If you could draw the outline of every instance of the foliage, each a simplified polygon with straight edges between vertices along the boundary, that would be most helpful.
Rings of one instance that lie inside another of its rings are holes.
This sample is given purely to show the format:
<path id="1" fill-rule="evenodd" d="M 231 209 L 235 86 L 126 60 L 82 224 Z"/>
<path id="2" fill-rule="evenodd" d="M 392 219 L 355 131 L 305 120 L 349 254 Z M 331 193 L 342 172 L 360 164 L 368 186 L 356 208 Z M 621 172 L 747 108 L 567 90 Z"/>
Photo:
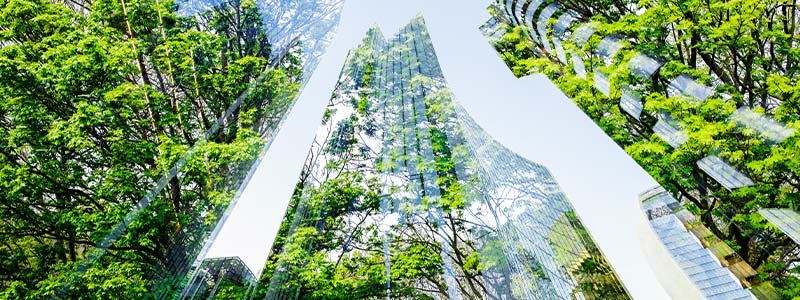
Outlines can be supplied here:
<path id="1" fill-rule="evenodd" d="M 160 281 L 180 274 L 170 274 L 181 256 L 191 256 L 199 250 L 197 242 L 207 235 L 265 143 L 262 136 L 273 130 L 293 99 L 302 76 L 293 52 L 285 55 L 281 64 L 276 63 L 259 14 L 252 1 L 228 2 L 195 17 L 179 17 L 173 1 L 131 0 L 65 1 L 1 0 L 0 9 L 0 175 L 0 294 L 5 299 L 55 297 L 94 299 L 141 299 Z M 87 260 L 142 198 L 172 167 L 185 158 L 185 164 L 178 175 L 169 179 L 165 187 L 126 229 L 97 262 Z M 253 87 L 238 109 L 208 137 L 206 132 L 248 86 Z"/>
<path id="2" fill-rule="evenodd" d="M 446 299 L 455 293 L 466 299 L 501 299 L 517 294 L 522 298 L 555 290 L 553 281 L 574 293 L 581 291 L 586 299 L 628 299 L 619 281 L 574 214 L 558 210 L 566 228 L 539 229 L 538 221 L 524 218 L 550 218 L 539 199 L 566 205 L 555 184 L 532 163 L 522 159 L 481 161 L 488 159 L 477 155 L 484 149 L 497 155 L 513 153 L 484 135 L 470 143 L 468 136 L 483 130 L 465 127 L 469 117 L 458 113 L 458 107 L 436 66 L 435 58 L 425 58 L 434 50 L 417 18 L 387 44 L 375 29 L 371 29 L 358 48 L 351 50 L 300 177 L 257 289 L 256 298 L 286 299 Z M 572 251 L 577 243 L 588 248 L 586 252 L 571 256 L 582 269 L 569 273 L 561 267 L 544 266 L 535 248 L 540 247 L 565 252 Z M 488 178 L 485 168 L 500 168 L 497 164 L 514 174 L 502 174 L 503 179 Z M 555 245 L 533 237 L 549 233 L 564 244 Z M 541 289 L 520 290 L 520 286 L 530 287 L 529 278 Z M 515 231 L 532 231 L 536 234 L 512 236 Z M 529 212 L 524 216 L 511 217 L 515 210 Z M 573 230 L 573 236 L 564 239 L 567 230 Z M 486 207 L 486 211 L 477 211 L 473 207 Z"/>
<path id="3" fill-rule="evenodd" d="M 610 65 L 594 55 L 586 55 L 588 80 L 574 73 L 571 65 L 562 65 L 556 56 L 526 37 L 522 27 L 510 27 L 507 34 L 495 44 L 502 57 L 517 76 L 539 71 L 550 77 L 565 93 L 658 182 L 694 209 L 707 227 L 731 245 L 751 265 L 759 271 L 761 280 L 771 281 L 787 297 L 796 295 L 790 261 L 797 261 L 797 245 L 776 231 L 765 229 L 766 221 L 756 213 L 759 207 L 800 209 L 797 200 L 800 193 L 800 141 L 796 135 L 776 144 L 729 119 L 732 112 L 743 105 L 796 129 L 800 129 L 800 110 L 795 86 L 798 57 L 793 45 L 797 42 L 796 7 L 783 1 L 719 1 L 715 0 L 683 1 L 623 1 L 602 3 L 564 1 L 565 7 L 573 9 L 582 20 L 594 20 L 599 30 L 582 49 L 567 41 L 563 42 L 565 50 L 593 53 L 602 36 L 621 34 L 628 45 L 618 52 Z M 700 169 L 695 162 L 711 154 L 719 156 L 750 177 L 756 185 L 729 191 Z M 686 74 L 704 83 L 714 85 L 718 94 L 702 102 L 687 101 L 685 96 L 668 94 L 667 83 L 680 74 Z M 688 134 L 688 141 L 674 150 L 651 130 L 659 113 L 669 113 Z M 667 61 L 649 81 L 635 76 L 627 69 L 627 61 L 638 52 Z M 623 86 L 642 94 L 645 109 L 641 119 L 635 119 L 620 109 L 619 102 Z M 608 97 L 593 88 L 592 79 L 599 71 L 608 74 L 611 84 L 611 93 Z M 769 267 L 775 261 L 780 267 Z"/>

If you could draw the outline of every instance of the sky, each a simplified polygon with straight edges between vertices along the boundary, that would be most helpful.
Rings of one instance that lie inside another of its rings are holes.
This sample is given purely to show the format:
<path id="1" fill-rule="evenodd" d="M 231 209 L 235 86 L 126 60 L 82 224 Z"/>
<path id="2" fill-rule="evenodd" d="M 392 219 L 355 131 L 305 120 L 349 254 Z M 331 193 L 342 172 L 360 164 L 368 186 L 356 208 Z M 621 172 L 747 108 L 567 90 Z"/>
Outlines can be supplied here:
<path id="1" fill-rule="evenodd" d="M 646 261 L 634 223 L 637 218 L 645 218 L 639 209 L 638 194 L 658 184 L 620 148 L 554 85 L 544 75 L 535 75 L 520 79 L 515 78 L 477 28 L 490 17 L 485 9 L 490 0 L 405 0 L 399 1 L 377 0 L 346 0 L 337 35 L 255 171 L 206 257 L 239 256 L 256 274 L 260 273 L 287 206 L 348 51 L 357 46 L 369 27 L 378 24 L 386 37 L 392 36 L 414 16 L 422 11 L 445 77 L 456 98 L 473 118 L 497 141 L 524 157 L 547 167 L 572 203 L 577 213 L 631 294 L 637 299 L 669 299 Z"/>

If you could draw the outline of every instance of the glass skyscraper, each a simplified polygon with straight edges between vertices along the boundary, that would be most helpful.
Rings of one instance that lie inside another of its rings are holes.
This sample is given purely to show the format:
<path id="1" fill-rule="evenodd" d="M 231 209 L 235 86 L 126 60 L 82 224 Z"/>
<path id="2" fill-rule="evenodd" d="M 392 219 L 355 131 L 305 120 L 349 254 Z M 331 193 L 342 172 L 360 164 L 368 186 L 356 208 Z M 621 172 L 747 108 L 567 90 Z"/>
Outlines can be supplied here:
<path id="1" fill-rule="evenodd" d="M 692 284 L 681 287 L 684 291 L 698 291 L 705 299 L 769 299 L 768 290 L 763 287 L 750 290 L 744 288 L 740 282 L 755 281 L 756 271 L 745 262 L 727 245 L 713 234 L 710 230 L 701 224 L 696 216 L 684 208 L 665 190 L 659 186 L 643 193 L 640 197 L 642 204 L 641 209 L 647 217 L 649 226 L 666 249 L 669 257 L 681 270 L 681 274 L 672 274 L 664 280 L 672 281 L 664 286 L 680 282 L 678 276 L 686 276 Z M 650 252 L 651 260 L 664 259 L 655 254 Z M 665 267 L 659 271 L 667 272 Z"/>
<path id="2" fill-rule="evenodd" d="M 420 13 L 390 35 L 373 25 L 355 45 L 331 47 L 346 0 L 0 0 L 0 299 L 451 299 L 692 299 L 793 299 L 800 290 L 800 215 L 797 210 L 800 191 L 800 106 L 796 105 L 797 7 L 778 1 L 740 1 L 749 13 L 737 12 L 737 1 L 603 1 L 487 0 L 472 7 L 489 9 L 484 13 L 456 0 L 428 2 L 418 9 L 442 17 L 426 22 Z M 349 30 L 388 12 L 387 25 L 406 13 L 353 1 Z"/>
<path id="3" fill-rule="evenodd" d="M 715 34 L 727 26 L 692 20 L 701 29 L 684 31 L 679 24 L 684 18 L 661 14 L 671 9 L 679 15 L 710 15 L 713 5 L 690 5 L 625 1 L 606 6 L 567 1 L 519 0 L 496 0 L 489 8 L 491 18 L 480 29 L 517 76 L 543 72 L 655 179 L 669 191 L 660 191 L 659 197 L 675 198 L 671 205 L 685 207 L 698 216 L 679 220 L 674 217 L 654 218 L 650 221 L 662 241 L 705 297 L 711 299 L 766 298 L 795 297 L 798 267 L 796 260 L 797 245 L 780 230 L 771 229 L 766 219 L 797 228 L 796 218 L 782 216 L 772 220 L 774 211 L 793 212 L 798 209 L 795 200 L 797 170 L 782 170 L 774 165 L 763 167 L 760 162 L 781 160 L 783 153 L 793 153 L 797 111 L 788 108 L 791 102 L 778 91 L 765 88 L 755 93 L 750 87 L 770 87 L 767 78 L 778 78 L 783 71 L 766 65 L 763 77 L 751 77 L 750 62 L 736 63 L 745 47 L 733 46 L 722 52 L 715 51 L 715 43 L 731 43 L 741 38 L 735 33 L 721 39 Z M 751 59 L 780 64 L 794 59 L 754 51 Z M 760 26 L 758 21 L 728 16 L 742 26 Z M 689 242 L 694 238 L 705 239 L 702 245 Z M 719 260 L 722 267 L 702 264 Z M 692 265 L 692 259 L 698 259 L 698 266 Z"/>
<path id="4" fill-rule="evenodd" d="M 546 168 L 519 156 L 496 142 L 470 118 L 453 97 L 442 74 L 422 17 L 418 16 L 391 38 L 386 40 L 378 28 L 370 29 L 360 46 L 350 51 L 301 176 L 292 202 L 261 279 L 263 297 L 270 299 L 318 298 L 352 295 L 358 298 L 509 299 L 629 299 L 628 295 Z"/>

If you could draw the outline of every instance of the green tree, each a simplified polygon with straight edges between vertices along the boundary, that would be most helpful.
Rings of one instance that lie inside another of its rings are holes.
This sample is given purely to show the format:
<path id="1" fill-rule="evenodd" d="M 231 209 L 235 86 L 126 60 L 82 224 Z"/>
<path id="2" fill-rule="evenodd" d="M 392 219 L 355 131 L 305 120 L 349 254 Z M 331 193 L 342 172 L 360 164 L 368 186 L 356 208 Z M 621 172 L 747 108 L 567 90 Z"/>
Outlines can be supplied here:
<path id="1" fill-rule="evenodd" d="M 178 17 L 173 1 L 145 0 L 113 0 L 58 2 L 31 0 L 0 0 L 0 161 L 0 291 L 8 298 L 40 298 L 57 296 L 92 299 L 142 298 L 162 283 L 184 275 L 179 258 L 196 254 L 200 246 L 196 242 L 208 234 L 265 143 L 262 137 L 274 130 L 300 86 L 298 45 L 275 58 L 254 2 L 228 2 L 196 17 Z M 108 253 L 92 264 L 91 256 L 141 199 L 181 159 L 187 159 L 179 174 L 167 178 L 166 187 L 155 195 L 147 208 L 108 247 Z M 208 138 L 205 134 L 248 87 L 240 106 Z"/>
<path id="2" fill-rule="evenodd" d="M 507 34 L 494 45 L 517 77 L 538 71 L 548 76 L 613 139 L 661 184 L 689 206 L 715 234 L 724 239 L 742 258 L 759 271 L 759 280 L 771 281 L 788 296 L 796 283 L 789 262 L 797 260 L 796 244 L 774 230 L 768 230 L 756 210 L 761 207 L 777 207 L 798 210 L 800 150 L 796 136 L 776 143 L 730 119 L 730 115 L 739 107 L 744 106 L 797 130 L 800 126 L 795 84 L 797 57 L 792 45 L 796 42 L 796 6 L 783 1 L 681 1 L 659 0 L 642 2 L 620 1 L 597 3 L 565 0 L 564 7 L 576 11 L 579 21 L 592 21 L 598 30 L 581 48 L 569 40 L 561 42 L 566 52 L 587 53 L 580 59 L 586 62 L 587 80 L 574 72 L 572 63 L 565 65 L 552 53 L 526 36 L 522 27 L 508 27 Z M 752 178 L 755 185 L 730 191 L 700 169 L 695 162 L 713 153 Z M 687 75 L 701 83 L 713 86 L 716 94 L 702 102 L 694 101 L 685 96 L 670 94 L 668 82 L 682 74 Z M 657 115 L 665 113 L 672 116 L 687 134 L 687 142 L 674 150 L 652 131 Z M 628 70 L 628 61 L 638 52 L 667 62 L 646 80 Z M 624 88 L 640 94 L 645 107 L 642 117 L 637 119 L 624 112 L 618 104 Z M 602 37 L 615 34 L 622 37 L 622 49 L 608 62 L 594 54 Z M 601 73 L 607 74 L 611 85 L 609 97 L 594 88 L 593 81 Z"/>

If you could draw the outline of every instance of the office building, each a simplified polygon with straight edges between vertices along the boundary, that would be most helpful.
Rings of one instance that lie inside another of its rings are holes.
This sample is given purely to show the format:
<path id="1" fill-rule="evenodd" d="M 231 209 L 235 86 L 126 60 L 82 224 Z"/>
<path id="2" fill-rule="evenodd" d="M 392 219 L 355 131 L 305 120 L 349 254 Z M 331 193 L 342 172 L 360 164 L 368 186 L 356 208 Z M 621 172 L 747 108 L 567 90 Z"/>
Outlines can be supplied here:
<path id="1" fill-rule="evenodd" d="M 665 190 L 659 186 L 643 193 L 640 198 L 642 212 L 647 216 L 648 224 L 641 227 L 643 247 L 647 253 L 652 266 L 660 271 L 662 283 L 674 297 L 682 298 L 727 299 L 778 299 L 774 289 L 767 285 L 759 285 L 756 271 L 727 245 L 702 224 L 698 217 L 684 208 Z"/>
<path id="2" fill-rule="evenodd" d="M 676 23 L 691 14 L 707 16 L 712 13 L 707 6 L 697 4 L 670 11 L 670 3 L 628 3 L 603 7 L 566 1 L 506 0 L 493 3 L 489 8 L 490 18 L 484 27 L 497 27 L 497 23 L 505 23 L 505 37 L 487 36 L 516 75 L 521 76 L 542 71 L 552 80 L 617 143 L 684 206 L 696 212 L 698 221 L 718 238 L 730 244 L 740 259 L 753 266 L 759 280 L 745 279 L 745 287 L 772 285 L 785 296 L 794 296 L 796 257 L 793 243 L 778 231 L 769 228 L 759 212 L 775 218 L 770 212 L 797 210 L 793 202 L 797 171 L 761 162 L 782 161 L 783 154 L 796 153 L 793 138 L 797 130 L 793 124 L 797 111 L 780 91 L 763 89 L 757 93 L 751 92 L 751 86 L 770 87 L 767 78 L 794 77 L 769 65 L 780 65 L 793 59 L 776 54 L 765 64 L 756 66 L 764 77 L 753 77 L 747 67 L 739 69 L 741 53 L 751 51 L 745 47 L 734 47 L 719 53 L 717 46 L 738 40 L 745 33 L 732 33 L 723 38 L 711 33 L 723 31 L 726 26 L 701 22 L 703 30 L 688 34 Z M 749 20 L 736 22 L 752 25 L 762 21 Z M 757 297 L 771 299 L 766 293 L 754 293 Z M 760 60 L 762 55 L 754 52 L 753 57 Z M 678 225 L 668 221 L 663 226 Z M 781 266 L 775 272 L 771 266 Z"/>
<path id="3" fill-rule="evenodd" d="M 627 293 L 548 170 L 543 166 L 522 158 L 495 141 L 472 120 L 447 87 L 423 19 L 420 15 L 387 40 L 377 27 L 370 29 L 360 46 L 350 51 L 307 161 L 261 282 L 266 288 L 266 299 L 287 299 L 296 297 L 349 294 L 360 297 L 459 299 L 629 299 Z"/>

